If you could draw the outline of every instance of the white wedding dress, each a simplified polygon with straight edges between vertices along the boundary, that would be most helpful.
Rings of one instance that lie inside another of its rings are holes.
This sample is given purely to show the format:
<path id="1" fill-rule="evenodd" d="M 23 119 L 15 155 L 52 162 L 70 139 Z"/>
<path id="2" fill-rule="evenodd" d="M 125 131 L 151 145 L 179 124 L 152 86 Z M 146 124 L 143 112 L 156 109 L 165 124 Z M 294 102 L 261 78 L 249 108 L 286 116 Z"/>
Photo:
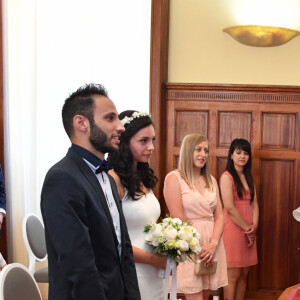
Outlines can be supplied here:
<path id="1" fill-rule="evenodd" d="M 132 198 L 128 196 L 126 191 L 123 199 L 122 200 L 122 206 L 131 241 L 133 246 L 149 251 L 151 251 L 151 247 L 146 242 L 144 229 L 145 225 L 151 222 L 156 223 L 160 215 L 160 204 L 151 189 L 150 192 L 137 200 L 132 200 Z M 139 287 L 141 295 L 141 300 L 163 300 L 163 288 L 164 280 L 158 277 L 158 270 L 149 264 L 137 263 L 135 264 L 137 273 Z"/>

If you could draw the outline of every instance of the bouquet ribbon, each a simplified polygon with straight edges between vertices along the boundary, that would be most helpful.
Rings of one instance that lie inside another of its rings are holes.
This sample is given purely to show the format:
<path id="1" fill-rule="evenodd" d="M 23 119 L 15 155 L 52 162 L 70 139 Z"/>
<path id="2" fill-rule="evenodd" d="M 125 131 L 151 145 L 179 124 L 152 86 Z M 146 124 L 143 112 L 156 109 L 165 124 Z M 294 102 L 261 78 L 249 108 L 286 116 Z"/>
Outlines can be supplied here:
<path id="1" fill-rule="evenodd" d="M 170 276 L 172 273 L 171 291 L 170 295 L 170 299 L 177 299 L 177 283 L 176 266 L 176 262 L 174 258 L 170 256 L 168 256 L 167 261 L 165 274 L 164 291 L 164 300 L 167 300 L 168 298 L 169 284 Z"/>

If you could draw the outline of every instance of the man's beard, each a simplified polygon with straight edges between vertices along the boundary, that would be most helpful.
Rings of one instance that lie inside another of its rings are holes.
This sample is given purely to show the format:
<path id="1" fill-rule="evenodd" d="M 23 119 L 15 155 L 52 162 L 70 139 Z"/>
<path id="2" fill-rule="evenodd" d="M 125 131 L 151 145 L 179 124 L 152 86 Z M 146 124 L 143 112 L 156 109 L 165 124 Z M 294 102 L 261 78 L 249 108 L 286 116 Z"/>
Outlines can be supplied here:
<path id="1" fill-rule="evenodd" d="M 117 151 L 117 148 L 113 147 L 109 142 L 108 138 L 106 134 L 101 128 L 94 124 L 95 123 L 90 122 L 90 135 L 89 140 L 92 145 L 96 150 L 101 152 L 102 153 L 109 153 Z"/>

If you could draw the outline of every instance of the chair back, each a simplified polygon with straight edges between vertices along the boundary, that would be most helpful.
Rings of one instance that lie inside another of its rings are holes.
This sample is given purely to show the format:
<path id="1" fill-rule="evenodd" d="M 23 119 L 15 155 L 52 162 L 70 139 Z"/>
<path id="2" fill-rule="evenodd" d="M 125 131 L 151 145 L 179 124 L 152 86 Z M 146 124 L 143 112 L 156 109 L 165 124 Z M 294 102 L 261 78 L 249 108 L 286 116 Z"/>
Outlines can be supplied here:
<path id="1" fill-rule="evenodd" d="M 0 300 L 41 300 L 42 298 L 39 289 L 35 280 L 27 268 L 21 264 L 17 263 L 13 263 L 6 266 L 0 273 Z"/>
<path id="2" fill-rule="evenodd" d="M 22 226 L 23 236 L 28 255 L 29 261 L 29 269 L 32 275 L 34 273 L 35 261 L 42 261 L 46 260 L 47 256 L 47 252 L 45 238 L 45 233 L 44 226 L 42 222 L 38 216 L 32 213 L 30 213 L 24 217 Z"/>

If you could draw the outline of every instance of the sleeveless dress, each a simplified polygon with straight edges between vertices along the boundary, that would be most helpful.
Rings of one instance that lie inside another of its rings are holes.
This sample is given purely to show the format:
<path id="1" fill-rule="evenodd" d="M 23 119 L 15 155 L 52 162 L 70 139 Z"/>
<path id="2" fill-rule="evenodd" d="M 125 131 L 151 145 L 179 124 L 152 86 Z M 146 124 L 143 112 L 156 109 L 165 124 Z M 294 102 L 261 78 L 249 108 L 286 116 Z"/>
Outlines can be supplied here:
<path id="1" fill-rule="evenodd" d="M 224 209 L 225 226 L 223 234 L 223 238 L 227 259 L 227 264 L 228 268 L 242 267 L 246 267 L 258 264 L 257 263 L 257 252 L 256 239 L 252 246 L 248 248 L 248 239 L 242 229 L 232 221 L 228 214 L 226 210 Z M 252 207 L 250 203 L 251 197 L 249 190 L 244 193 L 242 199 L 239 198 L 234 182 L 233 178 L 229 172 L 225 171 L 221 176 L 225 175 L 229 176 L 232 182 L 234 199 L 234 205 L 246 222 L 249 225 L 253 223 L 253 212 Z"/>
<path id="2" fill-rule="evenodd" d="M 181 194 L 184 213 L 187 219 L 200 233 L 200 246 L 202 246 L 209 243 L 213 233 L 214 221 L 214 213 L 217 203 L 217 198 L 216 193 L 210 192 L 207 188 L 203 194 L 190 188 L 178 171 L 173 171 L 169 174 L 175 173 L 179 181 L 181 189 Z M 178 293 L 190 294 L 197 293 L 207 289 L 216 290 L 220 287 L 228 285 L 226 258 L 223 242 L 221 237 L 213 259 L 217 261 L 217 269 L 215 274 L 197 276 L 194 271 L 195 265 L 193 262 L 187 261 L 179 264 L 177 268 L 177 289 Z"/>
<path id="3" fill-rule="evenodd" d="M 151 189 L 147 195 L 143 195 L 139 200 L 133 200 L 125 190 L 125 195 L 122 201 L 122 206 L 132 245 L 134 246 L 151 252 L 152 250 L 150 245 L 145 242 L 145 237 L 144 226 L 151 222 L 156 223 L 161 214 L 160 204 Z M 148 264 L 140 263 L 135 263 L 139 287 L 141 295 L 141 300 L 163 300 L 163 288 L 164 280 L 158 277 L 158 269 Z"/>

